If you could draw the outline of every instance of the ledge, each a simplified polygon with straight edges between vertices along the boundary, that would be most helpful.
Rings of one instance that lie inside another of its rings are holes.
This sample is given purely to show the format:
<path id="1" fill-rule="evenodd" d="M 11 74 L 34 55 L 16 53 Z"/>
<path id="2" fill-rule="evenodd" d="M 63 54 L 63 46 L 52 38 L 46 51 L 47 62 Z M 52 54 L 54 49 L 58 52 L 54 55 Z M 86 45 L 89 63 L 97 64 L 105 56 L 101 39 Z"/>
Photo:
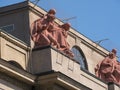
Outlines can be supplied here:
<path id="1" fill-rule="evenodd" d="M 66 57 L 74 61 L 79 64 L 80 64 L 78 61 L 64 53 L 65 52 L 62 52 L 56 48 L 50 45 L 46 46 L 37 48 L 33 48 L 32 50 L 33 52 L 36 51 L 47 49 L 52 49 Z"/>
<path id="2" fill-rule="evenodd" d="M 50 46 L 48 46 L 46 47 L 33 50 L 32 57 L 33 57 L 32 60 L 33 74 L 38 75 L 39 75 L 43 76 L 43 79 L 45 74 L 50 74 L 56 72 L 58 72 L 66 76 L 79 83 L 80 83 L 85 86 L 90 87 L 88 88 L 93 89 L 97 87 L 98 87 L 102 90 L 106 90 L 108 87 L 107 83 L 104 82 L 95 77 L 94 75 L 84 70 L 80 69 L 80 64 L 76 62 L 77 61 L 71 59 L 62 53 Z M 95 85 L 96 85 L 96 87 L 92 86 Z M 80 89 L 76 89 L 74 90 L 78 90 Z M 50 73 L 47 73 L 48 72 Z"/>
<path id="3" fill-rule="evenodd" d="M 28 6 L 28 2 L 26 1 L 22 2 L 21 2 L 14 4 L 6 6 L 0 7 L 0 14 L 10 11 L 11 11 L 22 8 Z M 17 9 L 16 7 L 17 5 Z"/>
<path id="4" fill-rule="evenodd" d="M 101 79 L 100 79 L 93 74 L 89 72 L 89 71 L 82 68 L 80 68 L 81 70 L 94 78 L 106 84 L 108 84 L 108 83 L 104 81 Z"/>
<path id="5" fill-rule="evenodd" d="M 0 59 L 0 72 L 3 73 L 4 73 L 10 76 L 11 77 L 16 78 L 16 79 L 21 81 L 21 80 L 25 82 L 25 83 L 32 84 L 33 86 L 34 82 L 35 78 L 37 77 L 29 73 L 24 70 L 18 68 L 10 64 L 6 61 L 2 59 Z"/>
<path id="6" fill-rule="evenodd" d="M 2 30 L 0 30 L 0 37 L 1 37 L 14 44 L 26 50 L 30 50 L 30 47 L 25 43 L 19 39 L 6 32 Z"/>
<path id="7" fill-rule="evenodd" d="M 84 90 L 93 90 L 89 88 L 90 87 L 85 86 L 80 83 L 65 75 L 60 72 L 53 72 L 53 70 L 50 74 L 50 72 L 43 74 L 42 75 L 38 77 L 38 82 L 37 83 L 41 85 L 43 85 L 47 83 L 47 82 L 51 83 L 55 83 L 64 87 L 70 90 L 83 90 L 84 87 Z"/>

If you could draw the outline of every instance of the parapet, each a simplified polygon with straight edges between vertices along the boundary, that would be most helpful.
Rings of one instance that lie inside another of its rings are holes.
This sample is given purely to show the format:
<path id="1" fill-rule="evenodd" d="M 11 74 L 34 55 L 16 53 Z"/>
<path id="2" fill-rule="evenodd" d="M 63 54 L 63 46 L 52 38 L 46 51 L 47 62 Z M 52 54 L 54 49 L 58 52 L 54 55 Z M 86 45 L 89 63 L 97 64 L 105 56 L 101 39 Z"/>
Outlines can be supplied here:
<path id="1" fill-rule="evenodd" d="M 95 75 L 88 73 L 82 69 L 80 68 L 80 64 L 76 61 L 70 58 L 66 55 L 65 55 L 54 48 L 50 46 L 46 46 L 48 47 L 40 48 L 36 49 L 32 51 L 32 58 L 31 65 L 32 63 L 32 68 L 31 72 L 36 75 L 41 75 L 45 73 L 48 73 L 47 76 L 45 75 L 44 74 L 42 79 L 42 76 L 40 77 L 41 83 L 43 79 L 43 83 L 44 82 L 46 81 L 47 82 L 49 76 L 51 76 L 51 74 L 49 74 L 49 72 L 53 72 L 56 73 L 54 72 L 60 73 L 68 77 L 69 78 L 70 78 L 74 81 L 78 82 L 78 83 L 88 87 L 91 89 L 85 89 L 88 90 L 97 90 L 99 87 L 99 90 L 107 90 L 108 88 L 108 87 L 107 83 L 104 82 L 98 79 Z M 51 78 L 51 82 L 55 79 L 54 77 L 52 80 Z M 57 78 L 57 76 L 55 76 L 52 74 L 53 76 Z M 77 90 L 79 89 L 74 89 Z"/>

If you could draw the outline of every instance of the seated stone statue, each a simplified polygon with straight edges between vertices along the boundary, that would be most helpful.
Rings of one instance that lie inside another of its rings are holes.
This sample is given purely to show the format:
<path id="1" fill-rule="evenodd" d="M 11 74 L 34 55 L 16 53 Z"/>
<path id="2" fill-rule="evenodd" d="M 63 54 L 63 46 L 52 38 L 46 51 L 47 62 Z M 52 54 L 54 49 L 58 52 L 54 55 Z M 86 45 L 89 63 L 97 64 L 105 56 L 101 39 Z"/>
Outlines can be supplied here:
<path id="1" fill-rule="evenodd" d="M 47 15 L 42 18 L 35 21 L 34 22 L 31 26 L 31 35 L 33 42 L 34 40 L 35 46 L 36 47 L 40 47 L 47 46 L 52 44 L 57 46 L 59 49 L 59 46 L 57 42 L 53 37 L 54 36 L 50 36 L 52 35 L 48 32 L 48 29 L 53 22 L 54 22 L 55 17 L 54 14 L 56 13 L 52 12 L 55 10 L 50 10 L 48 14 L 47 12 Z"/>
<path id="2" fill-rule="evenodd" d="M 48 28 L 48 30 L 54 38 L 55 38 L 59 45 L 59 49 L 57 49 L 65 53 L 71 57 L 73 57 L 73 53 L 70 51 L 70 47 L 67 41 L 68 32 L 70 27 L 70 24 L 68 23 L 64 23 L 64 24 L 59 26 L 55 24 L 53 26 L 52 24 L 50 28 Z"/>
<path id="3" fill-rule="evenodd" d="M 48 10 L 50 11 L 40 19 L 39 19 L 35 21 L 34 22 L 32 25 L 31 30 L 31 34 L 32 40 L 33 40 L 35 44 L 35 48 L 37 47 L 41 47 L 50 45 L 65 53 L 71 57 L 73 57 L 73 53 L 70 51 L 70 47 L 67 41 L 67 35 L 68 35 L 67 33 L 70 27 L 70 24 L 69 23 L 65 23 L 65 24 L 59 26 L 59 25 L 54 22 L 55 16 L 56 11 L 54 9 L 50 9 L 52 10 Z"/>
<path id="4" fill-rule="evenodd" d="M 114 49 L 112 49 L 112 50 L 107 57 L 104 57 L 106 58 L 99 63 L 97 65 L 95 69 L 95 72 L 96 76 L 103 80 L 107 82 L 113 82 L 117 84 L 120 84 L 120 64 L 118 61 L 117 63 L 116 54 L 117 51 Z"/>
<path id="5" fill-rule="evenodd" d="M 58 43 L 60 43 L 60 50 L 61 50 L 67 54 L 72 57 L 75 55 L 71 52 L 69 43 L 67 41 L 68 32 L 70 28 L 70 24 L 68 23 L 66 23 L 60 26 L 62 34 L 61 36 L 63 37 L 61 39 L 63 40 L 58 40 Z"/>

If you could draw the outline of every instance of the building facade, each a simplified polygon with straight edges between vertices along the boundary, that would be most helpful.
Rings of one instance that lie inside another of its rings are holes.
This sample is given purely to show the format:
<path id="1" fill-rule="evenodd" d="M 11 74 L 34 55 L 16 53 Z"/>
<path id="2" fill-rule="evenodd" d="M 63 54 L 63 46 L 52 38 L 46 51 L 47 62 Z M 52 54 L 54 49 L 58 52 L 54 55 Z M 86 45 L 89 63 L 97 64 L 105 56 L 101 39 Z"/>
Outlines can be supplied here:
<path id="1" fill-rule="evenodd" d="M 70 58 L 70 57 L 51 46 L 42 47 L 42 48 L 33 49 L 34 45 L 34 44 L 31 38 L 31 34 L 30 28 L 32 23 L 36 20 L 42 17 L 47 13 L 46 11 L 39 7 L 38 6 L 34 7 L 34 4 L 30 2 L 26 1 L 20 3 L 0 8 L 0 41 L 0 90 L 120 90 L 119 86 L 113 83 L 107 83 L 101 80 L 95 76 L 94 68 L 109 52 L 104 48 L 100 46 L 88 38 L 83 35 L 72 28 L 71 27 L 69 32 L 67 40 L 70 45 L 70 47 L 73 52 L 75 56 L 74 58 Z M 60 20 L 56 18 L 54 22 L 60 25 L 64 23 L 60 21 Z"/>

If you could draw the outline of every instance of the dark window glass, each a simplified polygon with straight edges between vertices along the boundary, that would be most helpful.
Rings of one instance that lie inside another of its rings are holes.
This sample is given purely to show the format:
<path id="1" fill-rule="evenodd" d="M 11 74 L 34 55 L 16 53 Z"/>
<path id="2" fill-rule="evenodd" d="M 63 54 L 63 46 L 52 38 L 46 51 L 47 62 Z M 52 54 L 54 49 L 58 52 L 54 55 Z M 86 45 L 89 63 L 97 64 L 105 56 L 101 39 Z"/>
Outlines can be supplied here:
<path id="1" fill-rule="evenodd" d="M 11 25 L 8 25 L 0 27 L 0 29 L 5 31 L 8 32 L 15 30 L 14 29 L 14 24 L 9 24 Z"/>
<path id="2" fill-rule="evenodd" d="M 81 68 L 86 69 L 88 69 L 87 66 L 86 60 L 82 51 L 79 47 L 75 46 L 72 48 L 72 52 L 74 53 L 74 59 L 80 63 L 81 67 Z"/>

